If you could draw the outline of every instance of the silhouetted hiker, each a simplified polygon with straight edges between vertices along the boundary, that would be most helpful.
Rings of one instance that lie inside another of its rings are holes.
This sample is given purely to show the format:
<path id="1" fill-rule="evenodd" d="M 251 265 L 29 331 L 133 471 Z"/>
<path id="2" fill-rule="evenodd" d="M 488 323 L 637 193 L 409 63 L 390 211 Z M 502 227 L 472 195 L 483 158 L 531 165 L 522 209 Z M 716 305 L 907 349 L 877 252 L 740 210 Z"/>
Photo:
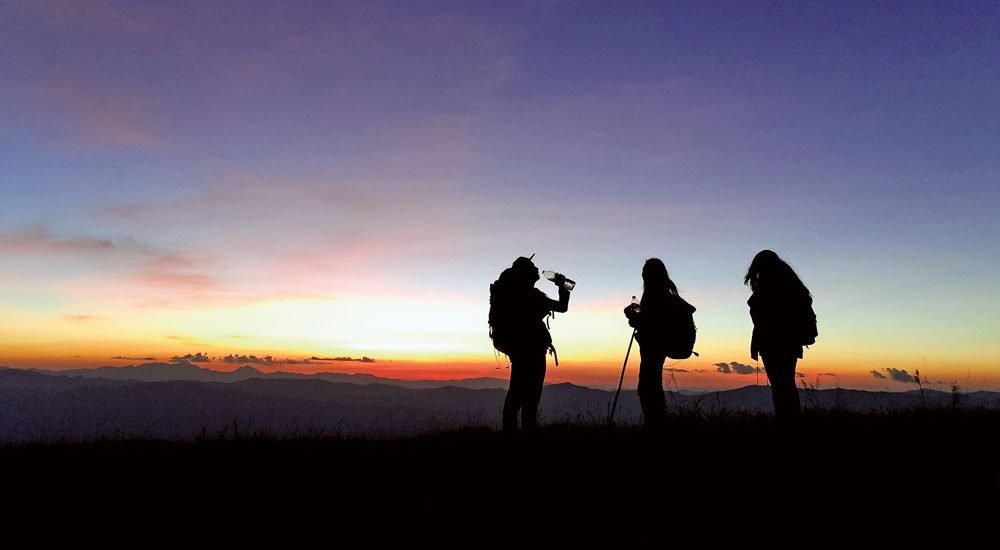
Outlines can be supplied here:
<path id="1" fill-rule="evenodd" d="M 505 400 L 503 414 L 503 431 L 517 430 L 520 411 L 522 429 L 532 429 L 536 426 L 538 404 L 540 400 L 546 368 L 546 353 L 550 350 L 555 353 L 550 334 L 543 321 L 551 312 L 567 312 L 570 291 L 566 286 L 567 280 L 564 276 L 556 274 L 553 280 L 559 287 L 559 301 L 552 300 L 542 291 L 534 288 L 534 284 L 539 278 L 539 271 L 530 258 L 518 257 L 491 286 L 491 304 L 489 318 L 490 334 L 496 348 L 510 357 L 511 369 L 509 389 Z"/>
<path id="2" fill-rule="evenodd" d="M 645 426 L 653 428 L 662 425 L 665 415 L 665 403 L 662 380 L 664 360 L 668 356 L 679 359 L 688 358 L 693 352 L 695 331 L 692 315 L 696 309 L 679 296 L 676 285 L 670 278 L 664 263 L 655 257 L 646 261 L 642 270 L 643 292 L 640 304 L 630 304 L 624 311 L 630 325 L 636 329 L 635 338 L 639 344 L 641 359 L 638 384 L 638 392 Z"/>
<path id="3" fill-rule="evenodd" d="M 760 354 L 771 387 L 775 413 L 778 418 L 786 420 L 797 418 L 800 414 L 800 403 L 795 381 L 795 371 L 797 360 L 803 357 L 803 346 L 813 344 L 817 335 L 816 318 L 812 308 L 812 298 L 808 289 L 802 282 L 792 268 L 773 251 L 763 250 L 755 256 L 744 279 L 745 284 L 750 286 L 753 295 L 747 300 L 754 325 L 750 353 L 755 361 Z"/>

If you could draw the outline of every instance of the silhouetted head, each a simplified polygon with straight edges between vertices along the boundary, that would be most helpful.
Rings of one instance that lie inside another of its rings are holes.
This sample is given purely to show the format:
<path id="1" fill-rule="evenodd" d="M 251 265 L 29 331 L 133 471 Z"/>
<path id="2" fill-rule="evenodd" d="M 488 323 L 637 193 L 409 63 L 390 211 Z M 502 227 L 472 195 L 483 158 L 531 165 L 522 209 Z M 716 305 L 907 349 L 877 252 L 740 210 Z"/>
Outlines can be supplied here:
<path id="1" fill-rule="evenodd" d="M 511 267 L 515 279 L 526 284 L 533 284 L 539 280 L 539 271 L 530 258 L 524 257 L 518 257 L 513 263 Z"/>
<path id="2" fill-rule="evenodd" d="M 645 263 L 642 270 L 642 275 L 644 286 L 643 300 L 647 294 L 652 294 L 664 296 L 670 294 L 677 295 L 678 293 L 676 286 L 670 278 L 664 263 L 659 258 L 650 258 Z"/>
<path id="3" fill-rule="evenodd" d="M 801 292 L 808 295 L 809 291 L 791 267 L 774 252 L 770 250 L 761 250 L 754 258 L 745 276 L 744 281 L 754 292 L 761 290 L 767 291 L 792 292 Z"/>

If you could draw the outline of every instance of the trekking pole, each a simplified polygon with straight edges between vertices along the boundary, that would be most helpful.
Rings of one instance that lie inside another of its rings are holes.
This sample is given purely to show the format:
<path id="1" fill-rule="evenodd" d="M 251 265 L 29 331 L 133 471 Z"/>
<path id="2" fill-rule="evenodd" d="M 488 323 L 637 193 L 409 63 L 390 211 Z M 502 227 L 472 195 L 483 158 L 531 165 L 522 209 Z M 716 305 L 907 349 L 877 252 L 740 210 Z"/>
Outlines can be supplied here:
<path id="1" fill-rule="evenodd" d="M 609 415 L 608 423 L 612 425 L 617 403 L 622 386 L 625 372 L 632 345 L 635 338 L 636 330 L 634 329 L 631 337 L 623 365 L 618 387 L 614 398 L 612 408 Z"/>

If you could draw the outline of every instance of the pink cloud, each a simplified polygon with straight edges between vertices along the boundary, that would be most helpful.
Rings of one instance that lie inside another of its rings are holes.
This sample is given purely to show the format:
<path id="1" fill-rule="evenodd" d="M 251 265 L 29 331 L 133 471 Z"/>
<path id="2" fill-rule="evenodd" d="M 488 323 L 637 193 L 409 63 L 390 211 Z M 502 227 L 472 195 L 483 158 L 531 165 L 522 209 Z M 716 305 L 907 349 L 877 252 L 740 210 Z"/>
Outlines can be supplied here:
<path id="1" fill-rule="evenodd" d="M 102 304 L 117 303 L 146 308 L 182 308 L 247 304 L 266 300 L 337 296 L 345 294 L 375 292 L 384 293 L 392 285 L 391 266 L 397 257 L 411 253 L 412 242 L 394 235 L 358 233 L 296 247 L 284 245 L 280 240 L 247 250 L 165 248 L 140 242 L 133 238 L 100 238 L 87 235 L 61 236 L 38 226 L 10 233 L 0 233 L 0 253 L 57 262 L 64 266 L 57 271 L 45 264 L 48 274 L 57 278 L 50 288 L 81 300 L 99 298 Z M 410 237 L 419 242 L 440 237 L 435 231 L 415 231 Z M 69 266 L 87 266 L 85 271 L 72 270 Z"/>
<path id="2" fill-rule="evenodd" d="M 92 256 L 149 257 L 157 254 L 156 249 L 130 238 L 117 239 L 100 238 L 84 235 L 65 237 L 54 235 L 42 226 L 33 226 L 6 233 L 0 233 L 0 253 L 34 255 Z"/>
<path id="3" fill-rule="evenodd" d="M 139 275 L 138 279 L 143 285 L 190 289 L 197 291 L 219 289 L 223 287 L 220 281 L 202 271 L 200 266 L 194 261 L 174 253 L 160 256 L 148 262 Z"/>
<path id="4" fill-rule="evenodd" d="M 381 283 L 380 273 L 402 263 L 424 260 L 435 255 L 454 252 L 452 246 L 462 235 L 461 228 L 474 223 L 475 212 L 463 207 L 472 139 L 467 120 L 446 117 L 392 130 L 385 127 L 386 137 L 394 132 L 396 141 L 374 165 L 355 170 L 353 176 L 331 175 L 286 180 L 239 174 L 225 175 L 199 195 L 178 200 L 122 203 L 104 207 L 98 214 L 101 220 L 112 225 L 166 233 L 198 244 L 218 265 L 257 288 L 275 292 L 308 288 L 324 293 L 373 287 Z M 207 282 L 188 275 L 188 266 L 162 266 L 148 275 L 151 282 L 170 280 L 193 288 Z"/>
<path id="5" fill-rule="evenodd" d="M 131 301 L 137 303 L 171 301 L 187 301 L 233 299 L 242 293 L 226 284 L 217 274 L 217 266 L 204 256 L 150 245 L 130 237 L 116 238 L 99 238 L 87 235 L 58 236 L 41 227 L 33 227 L 9 233 L 0 233 L 0 253 L 10 256 L 18 256 L 58 262 L 65 267 L 56 272 L 49 264 L 27 268 L 29 275 L 33 269 L 48 269 L 45 275 L 59 277 L 52 287 L 83 298 L 98 296 L 105 298 L 129 296 Z M 67 269 L 72 266 L 87 266 L 86 274 Z"/>

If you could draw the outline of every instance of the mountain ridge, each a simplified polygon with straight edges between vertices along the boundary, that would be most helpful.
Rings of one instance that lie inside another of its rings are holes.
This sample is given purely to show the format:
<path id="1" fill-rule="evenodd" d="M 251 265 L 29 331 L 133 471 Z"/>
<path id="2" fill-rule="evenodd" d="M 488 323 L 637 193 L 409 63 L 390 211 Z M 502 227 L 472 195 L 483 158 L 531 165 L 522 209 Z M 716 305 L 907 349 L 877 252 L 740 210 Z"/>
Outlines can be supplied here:
<path id="1" fill-rule="evenodd" d="M 0 374 L 0 442 L 71 440 L 130 437 L 169 439 L 189 439 L 203 435 L 266 434 L 282 437 L 317 433 L 376 438 L 405 436 L 470 427 L 498 429 L 506 391 L 501 388 L 465 388 L 461 387 L 409 388 L 391 384 L 358 384 L 311 378 L 273 378 L 253 377 L 233 382 L 177 380 L 151 382 L 65 375 L 17 369 L 1 369 Z M 926 406 L 950 410 L 953 394 L 930 390 L 900 393 L 833 389 L 800 391 L 804 409 L 852 412 L 897 412 Z M 565 383 L 546 386 L 540 405 L 540 421 L 544 424 L 601 424 L 606 422 L 614 392 Z M 699 418 L 737 414 L 768 414 L 771 410 L 770 388 L 761 385 L 692 396 L 666 391 L 666 402 L 670 414 Z M 625 390 L 621 395 L 615 417 L 622 425 L 641 422 L 639 402 L 635 390 Z M 977 392 L 960 396 L 960 406 L 1000 408 L 1000 392 Z"/>
<path id="2" fill-rule="evenodd" d="M 486 377 L 446 380 L 406 380 L 385 378 L 365 373 L 348 374 L 328 372 L 310 373 L 296 373 L 284 371 L 264 372 L 246 363 L 233 371 L 221 371 L 205 368 L 186 361 L 179 362 L 157 362 L 117 367 L 113 366 L 58 371 L 45 369 L 23 369 L 35 372 L 73 377 L 144 381 L 148 382 L 188 380 L 206 382 L 235 382 L 254 378 L 277 379 L 311 379 L 360 384 L 374 384 L 381 383 L 417 389 L 451 386 L 465 387 L 470 389 L 493 388 L 507 388 L 507 381 L 503 379 Z"/>

